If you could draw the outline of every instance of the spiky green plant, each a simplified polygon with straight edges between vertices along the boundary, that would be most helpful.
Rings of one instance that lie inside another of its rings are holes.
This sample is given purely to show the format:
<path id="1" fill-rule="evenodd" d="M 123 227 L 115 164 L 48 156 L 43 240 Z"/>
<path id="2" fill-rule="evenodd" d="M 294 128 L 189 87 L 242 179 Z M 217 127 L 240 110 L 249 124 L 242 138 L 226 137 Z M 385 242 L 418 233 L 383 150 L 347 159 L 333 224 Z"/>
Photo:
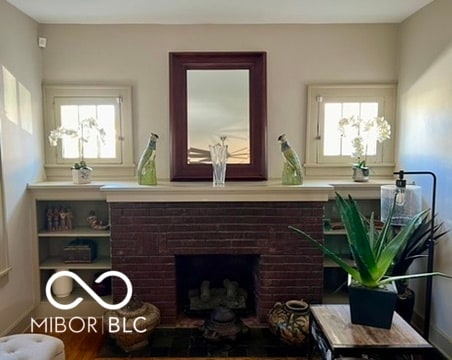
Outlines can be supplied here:
<path id="1" fill-rule="evenodd" d="M 299 229 L 289 225 L 289 228 L 310 241 L 321 250 L 324 254 L 335 262 L 357 282 L 366 287 L 374 288 L 396 280 L 433 276 L 441 276 L 452 278 L 452 276 L 438 272 L 393 276 L 386 276 L 395 258 L 404 247 L 423 219 L 428 214 L 429 210 L 425 210 L 416 215 L 402 230 L 395 234 L 388 220 L 379 232 L 375 227 L 373 212 L 368 220 L 362 215 L 355 200 L 349 195 L 348 201 L 344 199 L 340 194 L 336 193 L 336 200 L 341 218 L 346 231 L 349 248 L 356 266 L 352 266 L 345 260 L 339 256 L 321 242 Z M 394 204 L 388 217 L 391 218 Z"/>
<path id="2" fill-rule="evenodd" d="M 424 217 L 419 225 L 408 240 L 405 247 L 401 249 L 401 250 L 394 260 L 394 264 L 390 270 L 390 275 L 402 275 L 407 273 L 408 269 L 414 261 L 419 258 L 425 257 L 429 246 L 435 246 L 440 239 L 450 231 L 448 230 L 443 230 L 443 223 L 436 223 L 435 217 L 430 216 Z M 431 231 L 432 221 L 433 223 L 433 237 L 431 237 Z"/>

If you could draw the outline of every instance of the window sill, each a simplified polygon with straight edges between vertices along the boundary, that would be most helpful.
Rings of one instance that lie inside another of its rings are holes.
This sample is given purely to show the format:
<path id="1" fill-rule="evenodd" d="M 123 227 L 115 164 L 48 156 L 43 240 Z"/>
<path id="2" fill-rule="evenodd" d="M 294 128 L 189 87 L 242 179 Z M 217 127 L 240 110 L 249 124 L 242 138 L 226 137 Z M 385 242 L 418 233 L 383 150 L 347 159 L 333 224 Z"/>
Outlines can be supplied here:
<path id="1" fill-rule="evenodd" d="M 136 164 L 128 164 L 124 165 L 92 165 L 93 171 L 92 178 L 97 181 L 106 180 L 106 181 L 117 180 L 130 180 L 135 178 L 136 172 Z M 68 181 L 72 180 L 72 174 L 70 170 L 70 166 L 66 165 L 60 165 L 46 164 L 45 167 L 46 176 L 48 181 Z"/>
<path id="2" fill-rule="evenodd" d="M 306 178 L 320 179 L 324 179 L 327 181 L 332 178 L 351 179 L 352 175 L 352 164 L 314 164 L 308 163 L 304 165 L 305 174 Z M 370 174 L 371 179 L 387 179 L 392 177 L 393 175 L 395 165 L 392 163 L 386 163 L 382 164 L 369 164 Z"/>

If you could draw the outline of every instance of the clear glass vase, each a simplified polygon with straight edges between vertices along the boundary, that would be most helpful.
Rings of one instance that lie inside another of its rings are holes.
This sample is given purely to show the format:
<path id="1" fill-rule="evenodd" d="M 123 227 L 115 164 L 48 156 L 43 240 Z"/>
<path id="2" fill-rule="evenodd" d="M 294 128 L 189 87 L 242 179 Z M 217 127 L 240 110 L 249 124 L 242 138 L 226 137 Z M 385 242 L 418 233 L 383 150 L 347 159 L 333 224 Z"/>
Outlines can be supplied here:
<path id="1" fill-rule="evenodd" d="M 213 145 L 209 145 L 210 152 L 212 165 L 213 169 L 213 187 L 221 187 L 225 185 L 225 181 L 227 158 L 227 154 L 228 146 L 223 144 L 219 144 Z"/>

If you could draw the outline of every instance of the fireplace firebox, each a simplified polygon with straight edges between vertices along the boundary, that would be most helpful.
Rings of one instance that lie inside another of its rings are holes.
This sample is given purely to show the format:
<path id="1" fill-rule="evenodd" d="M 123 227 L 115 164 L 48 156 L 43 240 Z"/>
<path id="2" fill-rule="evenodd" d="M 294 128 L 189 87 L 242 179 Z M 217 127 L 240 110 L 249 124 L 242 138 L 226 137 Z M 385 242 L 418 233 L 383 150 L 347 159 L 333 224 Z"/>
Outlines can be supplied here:
<path id="1" fill-rule="evenodd" d="M 254 290 L 259 272 L 259 256 L 253 255 L 186 255 L 176 256 L 176 288 L 178 309 L 189 316 L 207 316 L 215 307 L 224 306 L 233 310 L 239 315 L 255 315 L 255 309 L 256 295 Z"/>

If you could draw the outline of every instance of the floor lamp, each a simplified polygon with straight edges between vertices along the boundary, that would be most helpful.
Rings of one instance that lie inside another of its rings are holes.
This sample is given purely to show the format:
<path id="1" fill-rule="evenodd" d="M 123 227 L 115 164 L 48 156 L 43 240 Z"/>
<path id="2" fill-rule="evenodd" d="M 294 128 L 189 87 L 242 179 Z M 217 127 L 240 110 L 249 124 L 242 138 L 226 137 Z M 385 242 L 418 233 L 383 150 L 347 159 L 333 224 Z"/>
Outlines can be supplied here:
<path id="1" fill-rule="evenodd" d="M 396 187 L 401 188 L 406 184 L 404 177 L 404 175 L 428 175 L 432 177 L 432 190 L 431 213 L 432 218 L 430 232 L 430 240 L 428 248 L 427 267 L 427 272 L 433 272 L 434 252 L 434 241 L 433 241 L 435 225 L 433 219 L 436 213 L 436 193 L 437 179 L 436 175 L 432 172 L 428 171 L 407 171 L 401 170 L 393 174 L 400 176 L 396 181 Z M 428 341 L 430 328 L 431 306 L 432 291 L 433 277 L 429 276 L 426 280 L 425 308 L 423 337 Z"/>

